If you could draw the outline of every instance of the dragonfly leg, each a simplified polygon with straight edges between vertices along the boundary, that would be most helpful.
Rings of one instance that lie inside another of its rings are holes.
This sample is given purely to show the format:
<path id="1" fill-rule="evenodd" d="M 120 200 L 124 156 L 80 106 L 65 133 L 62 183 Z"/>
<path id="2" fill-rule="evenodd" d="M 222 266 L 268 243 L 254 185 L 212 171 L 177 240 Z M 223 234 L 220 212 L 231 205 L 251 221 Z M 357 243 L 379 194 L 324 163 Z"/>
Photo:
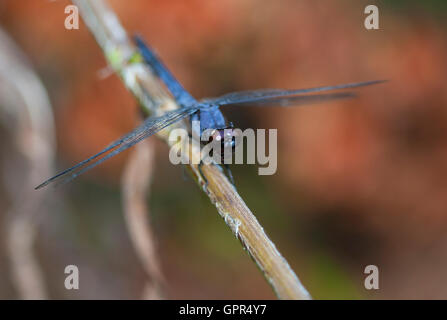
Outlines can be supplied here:
<path id="1" fill-rule="evenodd" d="M 182 177 L 184 181 L 187 181 L 188 180 L 188 176 L 186 172 L 186 170 L 184 166 L 180 166 L 182 167 Z"/>
<path id="2" fill-rule="evenodd" d="M 204 185 L 205 190 L 208 186 L 208 182 L 209 183 L 207 179 L 203 173 L 202 169 L 203 163 L 203 161 L 201 160 L 198 165 L 198 170 L 200 174 L 201 177 L 200 178 L 205 182 Z"/>
<path id="3" fill-rule="evenodd" d="M 233 186 L 235 186 L 235 183 L 234 178 L 231 171 L 229 165 L 227 164 L 225 164 L 223 165 L 226 171 L 226 173 L 229 179 Z"/>

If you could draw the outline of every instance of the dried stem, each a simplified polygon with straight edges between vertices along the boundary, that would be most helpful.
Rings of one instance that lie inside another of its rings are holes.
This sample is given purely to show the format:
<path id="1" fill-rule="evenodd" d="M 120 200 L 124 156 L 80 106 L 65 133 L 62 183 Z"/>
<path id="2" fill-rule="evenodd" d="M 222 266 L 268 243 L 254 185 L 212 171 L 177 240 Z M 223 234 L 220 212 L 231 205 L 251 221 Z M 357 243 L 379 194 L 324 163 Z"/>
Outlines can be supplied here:
<path id="1" fill-rule="evenodd" d="M 203 166 L 202 170 L 209 183 L 206 187 L 196 164 L 200 158 L 200 150 L 191 144 L 192 156 L 193 161 L 187 166 L 193 177 L 209 197 L 226 223 L 241 242 L 243 246 L 256 263 L 280 299 L 310 299 L 310 296 L 286 261 L 265 233 L 262 227 L 227 178 L 216 165 Z M 127 36 L 116 15 L 104 0 L 72 0 L 77 5 L 87 25 L 102 49 L 109 64 L 121 78 L 128 89 L 139 101 L 144 111 L 152 115 L 159 114 L 178 107 L 152 73 L 149 68 L 140 62 L 135 62 L 136 49 Z M 185 125 L 185 123 L 178 123 L 167 128 L 158 134 L 170 147 L 178 148 L 178 142 L 168 140 L 169 134 L 174 128 Z"/>
<path id="2" fill-rule="evenodd" d="M 39 211 L 39 206 L 45 199 L 47 193 L 37 193 L 33 191 L 33 185 L 43 175 L 49 175 L 53 172 L 52 168 L 55 150 L 55 136 L 53 116 L 49 100 L 45 89 L 19 49 L 4 32 L 0 29 L 0 103 L 2 107 L 0 115 L 5 115 L 5 125 L 12 131 L 11 139 L 25 161 L 23 166 L 20 161 L 11 160 L 8 164 L 15 167 L 6 171 L 15 173 L 5 177 L 5 185 L 10 194 L 12 204 L 5 216 L 6 220 L 6 243 L 11 265 L 12 281 L 21 299 L 44 299 L 48 298 L 42 270 L 34 253 L 35 237 L 37 233 L 39 220 L 44 213 Z M 24 179 L 17 179 L 17 175 L 21 175 Z"/>
<path id="3" fill-rule="evenodd" d="M 154 146 L 151 140 L 146 140 L 135 147 L 126 165 L 123 175 L 122 183 L 123 201 L 124 212 L 130 236 L 137 253 L 149 278 L 149 283 L 146 284 L 144 291 L 143 298 L 148 299 L 160 299 L 163 295 L 161 291 L 164 280 L 156 253 L 154 237 L 150 225 L 148 217 L 149 210 L 146 204 L 146 197 L 150 190 L 150 184 L 153 172 L 154 158 Z"/>

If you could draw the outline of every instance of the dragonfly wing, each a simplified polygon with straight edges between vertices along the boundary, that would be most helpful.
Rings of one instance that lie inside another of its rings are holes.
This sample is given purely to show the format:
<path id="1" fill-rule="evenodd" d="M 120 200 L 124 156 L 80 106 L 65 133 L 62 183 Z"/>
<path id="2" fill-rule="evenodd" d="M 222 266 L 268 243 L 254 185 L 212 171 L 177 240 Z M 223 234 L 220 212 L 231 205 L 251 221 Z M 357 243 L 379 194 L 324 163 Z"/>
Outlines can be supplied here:
<path id="1" fill-rule="evenodd" d="M 354 88 L 376 84 L 384 82 L 382 79 L 377 81 L 373 81 L 353 83 L 332 86 L 318 87 L 314 88 L 293 90 L 273 89 L 268 89 L 236 92 L 227 94 L 216 98 L 206 99 L 202 101 L 205 103 L 220 105 L 240 104 L 244 103 L 259 102 L 265 100 L 283 98 L 295 96 L 303 94 L 314 93 L 326 91 Z"/>
<path id="2" fill-rule="evenodd" d="M 231 106 L 249 106 L 270 107 L 279 106 L 283 107 L 290 106 L 297 106 L 306 105 L 328 101 L 348 98 L 352 98 L 358 96 L 352 92 L 338 92 L 340 93 L 326 94 L 322 94 L 306 95 L 286 97 L 265 99 L 258 101 L 248 102 L 233 104 L 228 104 Z"/>
<path id="3" fill-rule="evenodd" d="M 166 113 L 159 117 L 151 117 L 147 119 L 139 126 L 132 131 L 108 146 L 98 153 L 79 163 L 72 167 L 61 172 L 39 185 L 34 189 L 39 189 L 46 186 L 51 183 L 62 180 L 62 183 L 67 183 L 83 173 L 91 169 L 112 157 L 129 148 L 146 138 L 158 132 L 172 124 L 191 115 L 196 112 L 199 108 L 181 108 Z M 100 158 L 103 154 L 105 157 Z"/>
<path id="4" fill-rule="evenodd" d="M 139 36 L 135 36 L 134 38 L 137 45 L 145 61 L 152 69 L 157 76 L 162 80 L 173 96 L 179 105 L 184 106 L 188 106 L 194 104 L 196 101 L 183 87 L 165 66 L 160 59 L 153 50 L 151 50 Z"/>

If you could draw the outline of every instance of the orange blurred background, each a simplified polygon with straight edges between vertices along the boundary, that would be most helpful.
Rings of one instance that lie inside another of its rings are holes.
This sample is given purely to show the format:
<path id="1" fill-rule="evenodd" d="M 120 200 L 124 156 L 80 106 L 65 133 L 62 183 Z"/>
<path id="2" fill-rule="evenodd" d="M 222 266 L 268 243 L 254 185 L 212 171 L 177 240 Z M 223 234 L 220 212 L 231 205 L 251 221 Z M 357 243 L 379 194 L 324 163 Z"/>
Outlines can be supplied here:
<path id="1" fill-rule="evenodd" d="M 129 33 L 139 33 L 155 48 L 172 71 L 190 92 L 198 98 L 219 95 L 231 91 L 260 88 L 299 88 L 389 78 L 389 83 L 361 90 L 357 99 L 300 108 L 230 108 L 223 112 L 240 128 L 278 128 L 278 173 L 273 176 L 258 176 L 256 166 L 233 166 L 237 189 L 314 298 L 348 299 L 447 298 L 447 202 L 447 51 L 445 5 L 442 1 L 397 1 L 393 4 L 371 1 L 339 1 L 283 0 L 271 2 L 255 0 L 187 1 L 110 0 L 111 4 Z M 82 21 L 79 30 L 66 30 L 64 9 L 69 1 L 21 0 L 1 0 L 0 5 L 0 25 L 21 47 L 37 71 L 49 93 L 56 117 L 58 169 L 63 169 L 89 156 L 135 126 L 140 116 L 135 101 L 115 75 L 102 79 L 98 73 L 107 66 L 103 54 Z M 54 193 L 58 203 L 47 216 L 38 235 L 36 247 L 50 298 L 140 298 L 145 275 L 133 249 L 124 224 L 120 196 L 120 176 L 128 154 L 124 153 L 73 182 L 70 187 Z M 191 180 L 183 181 L 181 170 L 168 162 L 168 147 L 156 141 L 157 158 L 152 190 L 148 200 L 162 268 L 166 278 L 166 296 L 173 299 L 274 298 L 272 291 L 207 199 Z M 4 249 L 0 254 L 0 298 L 19 298 L 9 276 L 8 256 Z M 81 290 L 68 291 L 63 288 L 64 266 L 78 264 L 81 274 Z M 380 30 L 366 30 L 363 25 L 365 5 L 375 3 L 380 8 Z M 363 286 L 365 265 L 378 265 L 380 272 L 380 290 L 367 291 Z M 8 205 L 6 196 L 0 196 L 0 210 L 5 211 Z M 1 130 L 0 142 L 12 138 Z M 2 163 L 8 161 L 7 150 L 3 149 Z"/>

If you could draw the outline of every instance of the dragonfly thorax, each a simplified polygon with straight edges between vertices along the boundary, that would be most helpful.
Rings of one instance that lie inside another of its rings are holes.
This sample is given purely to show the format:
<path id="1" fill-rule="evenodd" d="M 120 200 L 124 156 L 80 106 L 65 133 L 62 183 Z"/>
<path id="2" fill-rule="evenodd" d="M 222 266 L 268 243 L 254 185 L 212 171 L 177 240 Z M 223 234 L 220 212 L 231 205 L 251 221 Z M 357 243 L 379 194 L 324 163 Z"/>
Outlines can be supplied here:
<path id="1" fill-rule="evenodd" d="M 217 105 L 212 107 L 202 108 L 198 110 L 198 112 L 191 117 L 191 121 L 199 121 L 200 127 L 200 136 L 206 129 L 221 129 L 228 128 L 227 122 L 224 116 Z"/>

